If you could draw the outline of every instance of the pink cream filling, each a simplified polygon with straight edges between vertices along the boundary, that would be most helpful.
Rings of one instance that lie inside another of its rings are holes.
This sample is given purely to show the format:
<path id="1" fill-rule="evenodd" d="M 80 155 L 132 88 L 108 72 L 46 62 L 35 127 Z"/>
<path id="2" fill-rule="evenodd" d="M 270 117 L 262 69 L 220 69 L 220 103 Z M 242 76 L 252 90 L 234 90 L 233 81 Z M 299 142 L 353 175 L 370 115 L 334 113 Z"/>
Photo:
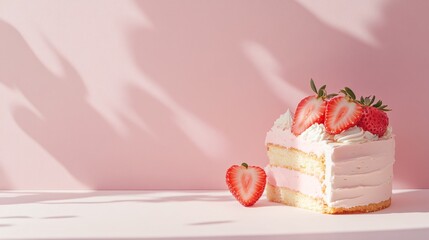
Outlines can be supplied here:
<path id="1" fill-rule="evenodd" d="M 298 191 L 309 196 L 317 198 L 323 198 L 322 185 L 316 177 L 292 170 L 286 168 L 270 166 L 268 165 L 265 169 L 267 175 L 267 179 L 268 183 L 274 186 L 281 187 L 285 187 L 295 191 Z"/>

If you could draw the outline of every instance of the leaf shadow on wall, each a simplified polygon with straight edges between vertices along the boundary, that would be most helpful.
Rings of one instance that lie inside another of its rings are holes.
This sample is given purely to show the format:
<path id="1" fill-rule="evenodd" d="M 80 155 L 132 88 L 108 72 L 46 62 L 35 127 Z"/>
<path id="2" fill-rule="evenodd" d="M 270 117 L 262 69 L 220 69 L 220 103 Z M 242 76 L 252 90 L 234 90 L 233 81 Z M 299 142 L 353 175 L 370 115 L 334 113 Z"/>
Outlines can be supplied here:
<path id="1" fill-rule="evenodd" d="M 0 81 L 11 88 L 17 88 L 36 108 L 42 119 L 27 109 L 17 107 L 13 114 L 20 127 L 58 161 L 77 179 L 92 189 L 224 188 L 224 170 L 232 163 L 247 161 L 260 165 L 267 164 L 263 144 L 264 134 L 275 118 L 288 107 L 293 109 L 299 99 L 288 102 L 282 101 L 272 94 L 274 89 L 246 55 L 242 44 L 251 41 L 269 53 L 284 71 L 279 74 L 290 86 L 308 93 L 308 79 L 312 77 L 329 82 L 329 90 L 340 89 L 345 84 L 366 95 L 376 93 L 395 109 L 391 117 L 398 141 L 396 172 L 396 178 L 412 187 L 421 187 L 429 163 L 418 160 L 424 156 L 423 145 L 414 146 L 416 137 L 426 136 L 429 132 L 424 127 L 424 115 L 413 111 L 411 102 L 422 102 L 428 86 L 415 83 L 429 72 L 424 64 L 429 55 L 425 46 L 429 35 L 423 23 L 427 16 L 423 9 L 429 4 L 424 1 L 403 2 L 391 1 L 385 7 L 383 24 L 372 30 L 381 47 L 371 47 L 321 22 L 302 6 L 292 1 L 277 1 L 272 4 L 254 1 L 248 3 L 216 1 L 185 1 L 169 3 L 137 1 L 136 3 L 154 24 L 153 30 L 135 29 L 130 36 L 130 46 L 140 69 L 163 89 L 182 108 L 179 112 L 176 106 L 170 106 L 156 95 L 141 87 L 130 86 L 128 90 L 130 101 L 136 112 L 154 133 L 155 138 L 124 118 L 130 133 L 126 136 L 119 135 L 109 124 L 86 100 L 88 94 L 82 78 L 69 62 L 56 49 L 52 49 L 61 61 L 64 72 L 63 76 L 55 76 L 39 61 L 17 30 L 5 22 L 0 22 L 0 35 L 5 37 L 0 45 L 0 62 L 7 64 L 0 68 Z M 188 131 L 195 132 L 199 128 L 180 129 L 179 115 L 183 108 L 225 136 L 230 145 L 227 154 L 211 158 L 190 139 Z M 416 116 L 411 127 L 402 123 L 406 116 Z M 412 172 L 418 177 L 410 178 Z M 411 35 L 414 42 L 409 41 Z"/>
<path id="2" fill-rule="evenodd" d="M 169 188 L 174 181 L 174 188 L 214 188 L 211 184 L 197 185 L 201 182 L 194 180 L 195 176 L 204 177 L 207 172 L 201 171 L 191 174 L 185 171 L 179 182 L 175 181 L 171 176 L 177 175 L 178 168 L 184 164 L 182 159 L 187 159 L 186 164 L 199 169 L 210 169 L 210 164 L 200 160 L 207 157 L 196 148 L 171 119 L 170 111 L 148 94 L 142 94 L 142 102 L 138 105 L 144 110 L 149 109 L 148 115 L 144 119 L 150 123 L 155 122 L 162 125 L 157 132 L 157 140 L 128 121 L 130 134 L 124 138 L 116 133 L 107 123 L 86 101 L 87 93 L 83 81 L 71 64 L 55 49 L 51 49 L 61 61 L 64 73 L 61 77 L 55 76 L 45 68 L 33 53 L 25 41 L 13 27 L 4 22 L 3 27 L 5 39 L 3 60 L 6 64 L 2 72 L 2 82 L 12 88 L 18 88 L 40 113 L 41 118 L 24 108 L 14 108 L 14 116 L 19 125 L 34 139 L 60 162 L 75 177 L 92 188 L 99 189 Z M 182 114 L 182 120 L 198 123 L 195 119 L 189 118 L 191 114 Z M 15 71 L 21 66 L 27 66 L 27 72 Z M 187 166 L 185 166 L 187 171 L 195 171 Z M 19 52 L 10 49 L 20 49 Z M 156 114 L 151 110 L 156 109 Z"/>
<path id="3" fill-rule="evenodd" d="M 260 141 L 274 119 L 288 108 L 294 109 L 299 99 L 286 100 L 274 95 L 279 85 L 284 94 L 294 97 L 293 89 L 310 94 L 308 81 L 311 76 L 319 83 L 328 82 L 328 90 L 335 91 L 349 85 L 357 94 L 365 96 L 375 94 L 393 109 L 389 114 L 396 138 L 395 186 L 399 187 L 420 188 L 429 186 L 425 171 L 429 166 L 429 161 L 422 161 L 426 154 L 420 140 L 429 135 L 429 129 L 425 127 L 427 114 L 412 107 L 415 103 L 423 103 L 425 93 L 429 91 L 429 84 L 424 77 L 429 74 L 429 48 L 425 45 L 429 39 L 429 29 L 423 24 L 429 20 L 425 11 L 429 6 L 428 1 L 390 1 L 385 3 L 381 12 L 381 21 L 368 27 L 379 45 L 371 46 L 321 22 L 310 12 L 294 1 L 276 1 L 266 4 L 261 1 L 234 2 L 210 1 L 202 2 L 191 0 L 167 4 L 142 1 L 135 2 L 153 23 L 154 28 L 149 30 L 143 29 L 134 32 L 131 38 L 136 60 L 143 71 L 169 92 L 174 99 L 224 132 L 233 144 L 230 155 L 232 159 L 251 159 L 263 166 L 267 161 Z M 254 65 L 256 55 L 246 55 L 247 47 L 249 42 L 269 56 L 266 70 Z M 130 93 L 136 105 L 143 101 L 139 92 Z M 272 74 L 277 74 L 282 83 L 273 83 Z M 269 67 L 271 61 L 281 69 L 277 72 Z M 222 168 L 213 170 L 221 174 Z"/>
<path id="4" fill-rule="evenodd" d="M 23 107 L 18 107 L 13 110 L 13 115 L 21 128 L 57 160 L 77 179 L 92 189 L 107 189 L 168 188 L 169 181 L 157 185 L 156 183 L 175 170 L 181 161 L 164 162 L 163 159 L 173 159 L 178 155 L 189 159 L 188 153 L 192 154 L 192 159 L 198 160 L 204 158 L 200 153 L 179 130 L 173 127 L 163 107 L 149 97 L 143 102 L 158 109 L 157 117 L 164 120 L 167 128 L 165 133 L 174 136 L 173 140 L 182 142 L 183 147 L 179 148 L 174 145 L 164 145 L 154 141 L 151 136 L 132 124 L 129 124 L 130 134 L 124 137 L 118 134 L 99 113 L 89 105 L 86 99 L 88 94 L 82 79 L 70 63 L 55 49 L 51 46 L 52 50 L 60 61 L 63 69 L 63 76 L 55 76 L 39 61 L 21 35 L 8 23 L 0 22 L 0 33 L 4 37 L 1 47 L 1 62 L 6 64 L 1 67 L 0 78 L 2 83 L 10 87 L 19 89 L 38 111 L 42 117 Z M 177 188 L 186 187 L 179 184 L 175 184 Z M 155 161 L 149 166 L 145 165 L 151 161 Z M 200 168 L 199 164 L 195 162 L 194 166 Z M 20 67 L 26 68 L 24 72 Z M 190 182 L 185 180 L 185 184 Z M 166 168 L 162 171 L 157 170 Z"/>

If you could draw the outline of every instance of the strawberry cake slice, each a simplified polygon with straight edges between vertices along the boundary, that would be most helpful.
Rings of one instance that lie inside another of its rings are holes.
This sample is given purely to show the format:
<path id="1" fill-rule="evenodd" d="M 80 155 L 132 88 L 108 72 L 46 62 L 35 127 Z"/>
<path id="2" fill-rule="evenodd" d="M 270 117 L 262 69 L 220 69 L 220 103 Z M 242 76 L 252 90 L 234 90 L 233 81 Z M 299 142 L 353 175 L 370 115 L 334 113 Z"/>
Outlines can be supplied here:
<path id="1" fill-rule="evenodd" d="M 326 85 L 317 89 L 312 79 L 309 84 L 316 94 L 305 98 L 298 104 L 294 116 L 289 110 L 275 121 L 274 125 L 266 136 L 266 145 L 269 164 L 265 169 L 267 177 L 266 191 L 267 198 L 271 201 L 331 214 L 372 212 L 386 208 L 391 204 L 393 169 L 395 158 L 395 142 L 386 112 L 391 110 L 380 101 L 375 102 L 375 96 L 362 97 L 358 100 L 352 90 L 347 87 L 341 90 L 339 94 L 327 94 Z"/>

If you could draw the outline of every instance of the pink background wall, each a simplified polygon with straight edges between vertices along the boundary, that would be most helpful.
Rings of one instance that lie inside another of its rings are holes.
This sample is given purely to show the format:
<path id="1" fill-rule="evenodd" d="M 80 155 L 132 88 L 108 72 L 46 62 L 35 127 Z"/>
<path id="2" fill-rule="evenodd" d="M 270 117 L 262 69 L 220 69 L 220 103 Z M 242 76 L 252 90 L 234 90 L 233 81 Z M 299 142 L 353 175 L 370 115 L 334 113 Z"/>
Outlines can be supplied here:
<path id="1" fill-rule="evenodd" d="M 429 160 L 425 151 L 428 129 L 429 55 L 428 1 L 371 0 L 361 1 L 280 1 L 183 0 L 179 1 L 0 1 L 0 189 L 160 189 L 225 189 L 224 174 L 229 165 L 245 161 L 252 164 L 265 165 L 267 161 L 264 144 L 265 134 L 277 117 L 288 108 L 294 109 L 299 100 L 310 93 L 309 78 L 313 77 L 319 85 L 326 83 L 331 91 L 348 85 L 360 95 L 376 94 L 394 109 L 390 116 L 397 142 L 397 158 L 394 183 L 396 188 L 429 188 Z"/>

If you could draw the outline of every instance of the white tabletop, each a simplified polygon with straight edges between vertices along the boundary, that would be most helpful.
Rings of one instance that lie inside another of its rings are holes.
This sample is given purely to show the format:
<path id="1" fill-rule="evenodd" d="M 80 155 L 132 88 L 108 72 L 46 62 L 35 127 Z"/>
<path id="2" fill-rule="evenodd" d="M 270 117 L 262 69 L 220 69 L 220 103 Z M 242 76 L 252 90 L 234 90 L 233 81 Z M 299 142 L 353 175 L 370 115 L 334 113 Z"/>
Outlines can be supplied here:
<path id="1" fill-rule="evenodd" d="M 148 239 L 294 239 L 429 239 L 429 190 L 396 190 L 393 196 L 393 205 L 389 208 L 375 213 L 348 215 L 325 215 L 309 211 L 268 202 L 264 195 L 254 207 L 246 208 L 238 204 L 227 191 L 59 191 L 0 191 L 0 239 Z"/>

